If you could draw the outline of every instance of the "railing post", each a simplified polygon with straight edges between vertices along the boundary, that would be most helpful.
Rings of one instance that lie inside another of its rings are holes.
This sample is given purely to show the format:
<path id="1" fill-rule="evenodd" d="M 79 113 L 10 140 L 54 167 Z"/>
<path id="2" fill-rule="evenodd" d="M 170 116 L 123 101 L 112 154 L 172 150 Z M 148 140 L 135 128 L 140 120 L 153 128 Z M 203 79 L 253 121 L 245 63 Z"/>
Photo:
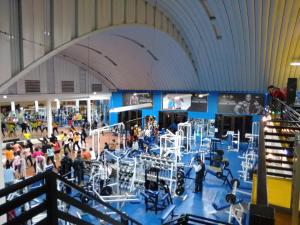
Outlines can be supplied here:
<path id="1" fill-rule="evenodd" d="M 292 225 L 298 225 L 299 209 L 300 181 L 300 160 L 298 160 L 300 156 L 300 134 L 298 131 L 295 135 L 295 144 L 294 155 L 293 170 L 292 189 L 291 203 L 292 213 Z"/>
<path id="2" fill-rule="evenodd" d="M 47 224 L 56 225 L 58 224 L 58 219 L 57 214 L 58 210 L 57 205 L 57 181 L 54 173 L 48 173 L 45 178 L 46 180 L 47 190 L 46 194 L 47 210 Z"/>
<path id="3" fill-rule="evenodd" d="M 268 206 L 267 187 L 267 176 L 266 167 L 265 154 L 265 150 L 264 131 L 266 123 L 262 120 L 261 119 L 260 126 L 259 135 L 258 158 L 257 180 L 257 184 L 256 188 L 257 192 L 256 204 L 251 204 L 250 206 L 249 225 L 263 224 L 266 225 L 274 225 L 275 223 L 274 218 L 275 212 L 274 208 Z"/>
<path id="4" fill-rule="evenodd" d="M 268 206 L 267 191 L 267 184 L 266 173 L 265 154 L 265 147 L 264 134 L 265 122 L 261 120 L 260 123 L 259 141 L 258 156 L 258 160 L 257 179 L 257 204 Z"/>

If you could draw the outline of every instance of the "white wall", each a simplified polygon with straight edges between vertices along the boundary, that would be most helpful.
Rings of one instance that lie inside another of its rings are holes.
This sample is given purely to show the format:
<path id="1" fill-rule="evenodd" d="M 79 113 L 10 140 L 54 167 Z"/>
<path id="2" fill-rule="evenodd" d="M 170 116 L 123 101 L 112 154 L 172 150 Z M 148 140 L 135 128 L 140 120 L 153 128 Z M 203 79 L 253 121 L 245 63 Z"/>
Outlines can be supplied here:
<path id="1" fill-rule="evenodd" d="M 11 0 L 1 0 L 0 13 L 0 28 L 1 32 L 4 32 L 8 35 L 1 33 L 0 34 L 0 76 L 1 80 L 7 80 L 10 76 L 11 72 L 11 68 L 10 47 L 10 42 L 9 35 L 10 31 L 9 26 L 9 1 Z"/>
<path id="2" fill-rule="evenodd" d="M 74 81 L 74 93 L 81 94 L 84 92 L 80 92 L 80 83 L 79 74 L 80 70 L 85 70 L 85 81 L 86 85 L 85 89 L 85 93 L 93 93 L 91 88 L 92 84 L 102 84 L 102 91 L 105 92 L 110 91 L 103 83 L 100 77 L 95 73 L 79 67 L 79 66 L 73 63 L 63 59 L 62 57 L 57 56 L 49 60 L 30 72 L 24 77 L 17 82 L 17 94 L 25 94 L 25 80 L 40 80 L 41 89 L 41 93 L 47 94 L 51 94 L 54 92 L 48 89 L 50 89 L 51 84 L 48 85 L 49 81 L 46 76 L 53 76 L 54 82 L 55 92 L 54 94 L 62 93 L 61 81 Z M 49 71 L 49 67 L 53 67 L 51 71 L 54 71 L 54 75 Z M 51 60 L 54 60 L 52 65 Z"/>

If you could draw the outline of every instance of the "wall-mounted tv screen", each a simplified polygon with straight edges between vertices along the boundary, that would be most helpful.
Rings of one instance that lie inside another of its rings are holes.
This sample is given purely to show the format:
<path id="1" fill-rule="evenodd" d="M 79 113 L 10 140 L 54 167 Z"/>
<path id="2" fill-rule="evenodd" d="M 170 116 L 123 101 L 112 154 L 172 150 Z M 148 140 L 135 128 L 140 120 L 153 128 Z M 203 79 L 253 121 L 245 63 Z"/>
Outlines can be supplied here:
<path id="1" fill-rule="evenodd" d="M 127 106 L 138 105 L 142 104 L 151 103 L 151 105 L 153 101 L 152 97 L 152 94 L 150 93 L 124 93 L 123 96 L 123 106 Z"/>
<path id="2" fill-rule="evenodd" d="M 185 110 L 189 111 L 206 112 L 207 110 L 207 96 L 203 96 L 198 94 L 189 94 L 184 93 L 180 94 L 165 94 L 163 97 L 163 110 Z"/>
<path id="3" fill-rule="evenodd" d="M 219 113 L 230 114 L 242 115 L 257 114 L 262 114 L 264 110 L 264 95 L 262 94 L 227 94 L 223 93 L 219 95 L 218 104 L 218 111 Z"/>

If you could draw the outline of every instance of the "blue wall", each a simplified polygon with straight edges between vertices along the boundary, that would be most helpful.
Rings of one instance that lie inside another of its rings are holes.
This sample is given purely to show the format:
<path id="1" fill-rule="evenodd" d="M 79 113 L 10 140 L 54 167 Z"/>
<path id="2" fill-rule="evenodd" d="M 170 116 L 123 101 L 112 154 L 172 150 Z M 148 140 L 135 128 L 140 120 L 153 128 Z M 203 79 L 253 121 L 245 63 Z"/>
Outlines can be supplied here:
<path id="1" fill-rule="evenodd" d="M 121 107 L 123 104 L 122 92 L 113 92 L 112 95 L 110 102 L 110 109 L 118 107 Z M 109 118 L 109 123 L 112 124 L 118 123 L 118 113 L 110 113 Z"/>
<path id="2" fill-rule="evenodd" d="M 216 92 L 211 92 L 208 96 L 208 111 L 206 112 L 192 112 L 188 111 L 188 118 L 197 118 L 214 119 L 215 115 L 218 111 L 218 93 Z M 153 108 L 149 109 L 142 109 L 142 117 L 144 117 L 148 115 L 152 115 L 156 117 L 156 118 L 158 122 L 159 111 L 163 111 L 162 108 L 162 102 L 163 92 L 159 91 L 154 91 L 153 94 Z M 114 92 L 112 94 L 110 108 L 120 107 L 123 106 L 122 95 L 123 92 Z M 113 124 L 118 122 L 118 113 L 110 113 L 110 124 Z M 257 115 L 253 115 L 253 121 L 259 121 L 261 117 L 261 116 Z"/>

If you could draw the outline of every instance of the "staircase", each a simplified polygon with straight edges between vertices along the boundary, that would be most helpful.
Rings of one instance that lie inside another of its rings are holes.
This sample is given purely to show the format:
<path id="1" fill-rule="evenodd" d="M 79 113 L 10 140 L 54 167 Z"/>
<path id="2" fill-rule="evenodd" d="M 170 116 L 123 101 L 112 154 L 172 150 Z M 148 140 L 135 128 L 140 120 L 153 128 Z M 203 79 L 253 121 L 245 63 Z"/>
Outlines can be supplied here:
<path id="1" fill-rule="evenodd" d="M 266 161 L 267 175 L 278 177 L 291 179 L 293 174 L 294 147 L 295 136 L 295 132 L 300 131 L 300 114 L 292 108 L 287 105 L 283 102 L 277 99 L 274 99 L 276 108 L 271 110 L 273 111 L 272 119 L 266 122 L 264 136 L 266 157 Z"/>
<path id="2" fill-rule="evenodd" d="M 140 225 L 140 223 L 106 203 L 95 197 L 91 194 L 71 182 L 51 171 L 47 171 L 10 186 L 4 189 L 0 190 L 0 198 L 5 198 L 6 202 L 0 204 L 0 216 L 10 214 L 11 216 L 13 211 L 17 212 L 15 216 L 13 216 L 5 223 L 6 225 L 27 224 L 43 224 L 47 225 L 72 224 L 84 225 L 107 224 L 113 224 L 117 225 L 128 224 L 132 224 Z"/>

